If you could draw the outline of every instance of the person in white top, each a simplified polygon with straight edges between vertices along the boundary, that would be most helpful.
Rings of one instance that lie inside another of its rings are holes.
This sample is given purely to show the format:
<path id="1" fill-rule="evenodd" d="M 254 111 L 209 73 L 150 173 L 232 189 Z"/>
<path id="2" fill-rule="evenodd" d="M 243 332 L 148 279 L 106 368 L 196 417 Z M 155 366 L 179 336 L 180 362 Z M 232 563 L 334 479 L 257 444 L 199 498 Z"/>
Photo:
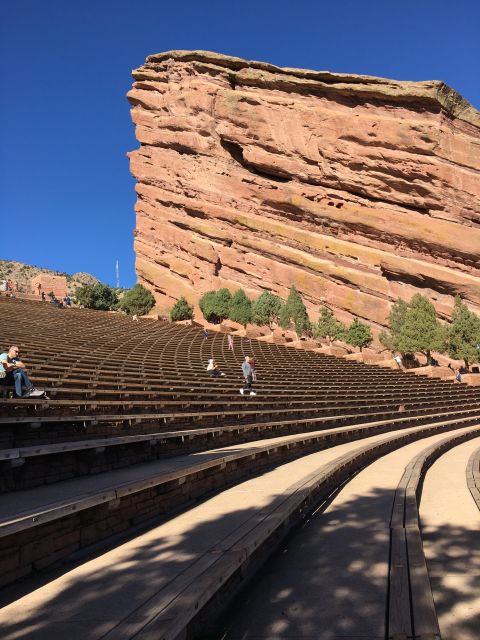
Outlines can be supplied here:
<path id="1" fill-rule="evenodd" d="M 208 362 L 207 369 L 207 373 L 212 377 L 221 377 L 225 376 L 225 373 L 221 372 L 217 364 L 214 359 L 210 359 Z"/>

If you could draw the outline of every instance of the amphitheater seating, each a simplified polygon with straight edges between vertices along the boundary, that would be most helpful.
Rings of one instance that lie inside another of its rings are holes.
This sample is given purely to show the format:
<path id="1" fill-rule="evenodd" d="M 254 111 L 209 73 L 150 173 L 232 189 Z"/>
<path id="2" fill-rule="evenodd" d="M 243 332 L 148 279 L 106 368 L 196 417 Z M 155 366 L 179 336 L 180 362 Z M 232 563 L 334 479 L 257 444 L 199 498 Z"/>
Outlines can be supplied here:
<path id="1" fill-rule="evenodd" d="M 252 554 L 237 553 L 238 534 L 232 534 L 232 545 L 219 554 L 205 585 L 191 568 L 192 602 L 207 604 L 212 596 L 212 580 L 228 581 L 242 565 L 248 566 L 260 546 L 269 545 L 279 526 L 283 535 L 315 504 L 366 464 L 402 444 L 431 434 L 462 430 L 474 433 L 480 421 L 480 392 L 448 381 L 426 378 L 271 343 L 234 337 L 234 352 L 228 350 L 226 334 L 213 332 L 205 341 L 200 328 L 141 319 L 138 323 L 123 315 L 79 309 L 58 309 L 36 302 L 0 299 L 1 337 L 4 348 L 17 343 L 35 385 L 46 389 L 47 399 L 0 398 L 0 555 L 2 566 L 0 584 L 7 585 L 84 554 L 134 535 L 142 528 L 231 485 L 307 455 L 362 440 L 367 440 L 319 471 L 271 509 L 270 514 L 243 534 Z M 241 396 L 243 356 L 254 355 L 257 362 L 257 396 Z M 213 380 L 206 375 L 207 360 L 214 357 L 227 376 Z M 163 616 L 172 617 L 180 603 L 173 597 L 171 609 L 161 609 Z M 184 630 L 166 626 L 164 638 Z M 193 605 L 191 620 L 199 613 Z"/>

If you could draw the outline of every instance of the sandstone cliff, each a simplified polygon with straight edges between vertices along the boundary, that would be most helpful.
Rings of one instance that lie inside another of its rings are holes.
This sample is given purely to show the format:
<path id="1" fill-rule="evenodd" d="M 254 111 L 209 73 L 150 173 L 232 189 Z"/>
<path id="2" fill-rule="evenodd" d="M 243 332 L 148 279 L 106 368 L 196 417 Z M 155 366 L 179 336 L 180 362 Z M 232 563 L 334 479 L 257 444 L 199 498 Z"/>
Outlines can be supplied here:
<path id="1" fill-rule="evenodd" d="M 402 82 L 380 78 L 283 68 L 202 51 L 172 51 L 148 57 L 146 64 L 133 72 L 135 83 L 128 95 L 140 148 L 130 153 L 131 170 L 137 181 L 136 269 L 139 281 L 153 291 L 161 308 L 167 308 L 182 295 L 195 302 L 204 291 L 226 285 L 231 291 L 241 286 L 254 297 L 267 288 L 284 297 L 294 282 L 313 313 L 324 299 L 342 320 L 356 316 L 384 326 L 392 301 L 400 297 L 408 300 L 418 290 L 434 299 L 440 318 L 449 316 L 453 295 L 460 294 L 474 310 L 480 311 L 480 114 L 442 81 Z"/>

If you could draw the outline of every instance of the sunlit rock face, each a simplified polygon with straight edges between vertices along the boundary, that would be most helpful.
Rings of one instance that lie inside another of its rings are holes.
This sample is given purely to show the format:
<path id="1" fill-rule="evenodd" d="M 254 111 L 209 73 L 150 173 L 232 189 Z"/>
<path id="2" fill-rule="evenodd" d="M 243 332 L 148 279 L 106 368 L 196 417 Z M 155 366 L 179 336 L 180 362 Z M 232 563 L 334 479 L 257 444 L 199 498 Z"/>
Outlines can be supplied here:
<path id="1" fill-rule="evenodd" d="M 480 311 L 480 114 L 441 81 L 401 82 L 379 78 L 283 68 L 202 51 L 173 51 L 148 57 L 146 64 L 133 72 L 135 83 L 128 95 L 140 148 L 129 154 L 137 192 L 135 241 L 137 278 L 155 294 L 160 309 L 167 309 L 182 295 L 194 303 L 204 291 L 225 286 L 232 290 L 243 287 L 252 297 L 267 289 L 285 297 L 292 282 L 297 286 L 313 316 L 323 300 L 345 321 L 355 315 L 380 326 L 385 324 L 392 301 L 421 292 L 434 299 L 440 317 L 449 316 L 454 294 L 460 294 L 474 310 Z"/>

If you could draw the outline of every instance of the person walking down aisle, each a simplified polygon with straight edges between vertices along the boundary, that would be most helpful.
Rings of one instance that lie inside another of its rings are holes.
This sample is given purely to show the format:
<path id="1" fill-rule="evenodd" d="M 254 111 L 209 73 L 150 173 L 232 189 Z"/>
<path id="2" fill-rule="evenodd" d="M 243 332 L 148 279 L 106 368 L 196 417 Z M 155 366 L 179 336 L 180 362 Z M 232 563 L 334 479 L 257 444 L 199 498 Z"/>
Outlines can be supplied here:
<path id="1" fill-rule="evenodd" d="M 231 334 L 228 334 L 227 338 L 228 346 L 228 350 L 232 350 L 232 353 L 234 349 L 233 344 L 233 338 Z"/>
<path id="2" fill-rule="evenodd" d="M 252 389 L 253 382 L 252 371 L 250 364 L 250 360 L 249 356 L 245 356 L 245 360 L 242 364 L 242 371 L 244 376 L 245 382 L 244 387 L 239 391 L 243 395 L 249 391 L 249 395 L 252 396 L 258 395 Z"/>
<path id="3" fill-rule="evenodd" d="M 22 398 L 33 397 L 40 397 L 44 395 L 44 390 L 36 390 L 29 378 L 24 364 L 20 359 L 18 346 L 14 345 L 9 348 L 8 352 L 0 354 L 0 365 L 4 368 L 7 373 L 7 378 L 11 373 L 15 387 L 16 396 Z M 23 394 L 23 387 L 27 390 L 25 394 Z"/>

